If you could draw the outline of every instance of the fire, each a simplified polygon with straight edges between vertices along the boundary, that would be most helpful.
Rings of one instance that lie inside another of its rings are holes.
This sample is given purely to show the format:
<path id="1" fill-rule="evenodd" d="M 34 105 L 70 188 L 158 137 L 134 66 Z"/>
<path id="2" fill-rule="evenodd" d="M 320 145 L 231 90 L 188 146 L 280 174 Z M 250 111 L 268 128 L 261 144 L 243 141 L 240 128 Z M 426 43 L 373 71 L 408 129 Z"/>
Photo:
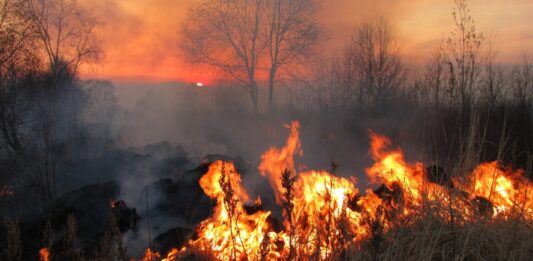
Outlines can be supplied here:
<path id="1" fill-rule="evenodd" d="M 470 176 L 466 177 L 466 183 L 462 182 L 458 179 L 453 183 L 465 191 L 469 192 L 471 198 L 482 198 L 488 200 L 491 204 L 494 217 L 498 216 L 507 217 L 515 213 L 522 213 L 527 219 L 533 219 L 533 196 L 530 192 L 531 188 L 531 182 L 524 177 L 523 170 L 514 171 L 510 169 L 503 169 L 498 166 L 498 161 L 480 164 L 472 173 Z"/>
<path id="2" fill-rule="evenodd" d="M 166 257 L 161 260 L 162 261 L 171 261 L 176 260 L 180 252 L 175 248 L 174 248 L 170 250 Z"/>
<path id="3" fill-rule="evenodd" d="M 244 203 L 250 202 L 250 198 L 241 184 L 241 177 L 237 172 L 234 165 L 229 162 L 217 161 L 210 165 L 208 171 L 200 180 L 200 185 L 206 194 L 217 201 L 212 217 L 202 222 L 197 230 L 198 238 L 189 242 L 189 245 L 203 251 L 209 251 L 215 258 L 223 260 L 248 258 L 259 255 L 260 245 L 263 239 L 264 235 L 270 231 L 270 227 L 267 220 L 271 213 L 268 211 L 260 211 L 250 214 L 247 213 L 244 207 Z"/>
<path id="4" fill-rule="evenodd" d="M 410 163 L 405 160 L 402 149 L 390 149 L 392 143 L 387 137 L 370 132 L 371 147 L 370 154 L 376 162 L 365 171 L 373 185 L 382 185 L 377 189 L 366 189 L 362 195 L 356 187 L 356 180 L 336 176 L 334 165 L 331 171 L 297 171 L 294 166 L 294 156 L 302 154 L 299 138 L 299 122 L 294 122 L 286 126 L 291 131 L 283 148 L 270 147 L 262 156 L 258 171 L 267 178 L 275 193 L 276 200 L 283 212 L 283 224 L 277 227 L 273 224 L 272 212 L 262 209 L 260 198 L 253 203 L 241 182 L 241 177 L 232 162 L 216 161 L 211 164 L 207 172 L 199 181 L 201 187 L 208 196 L 216 201 L 212 216 L 202 222 L 197 228 L 196 235 L 180 250 L 172 249 L 163 260 L 176 260 L 180 254 L 190 251 L 197 251 L 219 260 L 245 259 L 249 260 L 304 259 L 322 260 L 337 259 L 348 249 L 356 249 L 366 240 L 370 239 L 378 233 L 384 233 L 402 224 L 411 222 L 424 213 L 429 213 L 445 221 L 452 221 L 459 225 L 476 221 L 487 206 L 491 211 L 490 219 L 507 218 L 518 213 L 527 220 L 533 220 L 533 196 L 530 192 L 531 182 L 524 177 L 523 170 L 503 169 L 495 162 L 481 164 L 461 179 L 455 177 L 448 186 L 433 183 L 428 179 L 425 165 L 419 162 Z M 249 211 L 250 204 L 254 206 L 255 211 Z"/>
<path id="5" fill-rule="evenodd" d="M 371 145 L 370 154 L 375 161 L 374 165 L 366 169 L 366 173 L 373 184 L 383 184 L 387 190 L 397 197 L 390 207 L 394 209 L 400 209 L 398 204 L 402 204 L 401 208 L 401 212 L 396 214 L 410 215 L 417 208 L 423 207 L 424 203 L 435 202 L 445 202 L 449 200 L 446 197 L 448 192 L 446 188 L 431 182 L 427 179 L 427 174 L 424 166 L 421 162 L 411 163 L 406 162 L 401 149 L 387 149 L 392 143 L 387 137 L 379 135 L 371 131 L 370 132 Z M 371 195 L 373 192 L 367 190 L 367 195 Z"/>
<path id="6" fill-rule="evenodd" d="M 149 248 L 148 247 L 145 251 L 144 256 L 140 261 L 154 261 L 159 260 L 161 259 L 161 255 L 157 252 L 154 251 Z"/>
<path id="7" fill-rule="evenodd" d="M 288 170 L 292 173 L 295 173 L 294 162 L 294 155 L 297 154 L 301 155 L 302 153 L 300 148 L 299 131 L 300 126 L 299 122 L 292 122 L 291 125 L 284 126 L 290 129 L 290 134 L 287 140 L 286 146 L 280 149 L 273 147 L 269 148 L 261 157 L 261 162 L 258 168 L 262 176 L 267 176 L 271 185 L 274 189 L 276 193 L 276 199 L 279 204 L 280 202 L 280 196 L 283 190 L 281 180 L 281 176 L 284 170 Z"/>
<path id="8" fill-rule="evenodd" d="M 50 259 L 50 253 L 48 249 L 47 248 L 43 248 L 39 250 L 39 258 L 40 256 L 39 260 L 42 261 L 49 261 Z"/>

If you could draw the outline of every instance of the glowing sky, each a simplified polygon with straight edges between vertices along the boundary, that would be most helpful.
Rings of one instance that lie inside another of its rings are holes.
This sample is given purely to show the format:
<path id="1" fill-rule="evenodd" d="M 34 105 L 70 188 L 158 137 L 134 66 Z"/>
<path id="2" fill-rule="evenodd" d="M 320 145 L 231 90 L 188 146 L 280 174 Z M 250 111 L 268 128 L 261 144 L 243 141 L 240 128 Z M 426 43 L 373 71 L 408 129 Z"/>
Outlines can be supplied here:
<path id="1" fill-rule="evenodd" d="M 84 0 L 80 2 L 89 8 L 102 23 L 97 33 L 105 55 L 99 65 L 86 68 L 85 74 L 94 77 L 111 79 L 117 81 L 170 81 L 174 80 L 197 81 L 207 80 L 210 76 L 204 70 L 191 68 L 180 60 L 177 45 L 179 38 L 178 31 L 180 22 L 187 12 L 188 7 L 196 0 Z M 411 63 L 423 63 L 435 46 L 445 38 L 452 29 L 451 11 L 453 6 L 453 0 L 321 0 L 321 6 L 317 17 L 325 34 L 329 38 L 327 46 L 332 49 L 345 41 L 358 21 L 384 15 L 393 25 L 397 36 L 401 44 L 404 57 Z M 528 51 L 533 51 L 533 0 L 470 0 L 472 14 L 479 29 L 494 40 L 494 44 L 499 50 L 498 56 L 502 62 L 513 62 L 522 54 Z"/>

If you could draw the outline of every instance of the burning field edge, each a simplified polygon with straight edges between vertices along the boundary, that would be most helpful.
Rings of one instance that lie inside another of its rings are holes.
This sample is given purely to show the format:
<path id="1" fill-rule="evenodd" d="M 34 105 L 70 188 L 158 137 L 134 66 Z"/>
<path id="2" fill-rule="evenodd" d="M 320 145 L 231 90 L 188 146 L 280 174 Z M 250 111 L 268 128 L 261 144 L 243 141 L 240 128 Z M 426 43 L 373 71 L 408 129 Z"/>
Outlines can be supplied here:
<path id="1" fill-rule="evenodd" d="M 211 163 L 199 183 L 205 194 L 217 202 L 211 216 L 200 223 L 191 238 L 182 246 L 177 246 L 164 255 L 147 248 L 141 260 L 160 260 L 164 261 L 188 259 L 225 260 L 375 260 L 408 259 L 414 257 L 439 260 L 451 258 L 470 259 L 528 259 L 533 253 L 531 222 L 533 218 L 533 196 L 531 192 L 531 183 L 524 175 L 524 170 L 504 167 L 497 161 L 481 163 L 466 173 L 448 175 L 440 166 L 427 166 L 419 162 L 407 162 L 401 149 L 392 147 L 392 142 L 386 137 L 370 131 L 370 153 L 375 163 L 365 170 L 373 189 L 358 191 L 356 178 L 344 178 L 336 175 L 337 166 L 333 163 L 329 171 L 296 169 L 294 157 L 303 154 L 300 144 L 299 122 L 295 121 L 285 126 L 291 131 L 283 148 L 270 147 L 262 156 L 258 169 L 260 174 L 267 178 L 274 192 L 277 205 L 282 209 L 283 221 L 278 221 L 271 212 L 263 207 L 260 198 L 252 199 L 242 184 L 240 175 L 233 162 L 218 160 Z M 38 252 L 42 261 L 52 260 L 53 254 L 44 248 Z"/>

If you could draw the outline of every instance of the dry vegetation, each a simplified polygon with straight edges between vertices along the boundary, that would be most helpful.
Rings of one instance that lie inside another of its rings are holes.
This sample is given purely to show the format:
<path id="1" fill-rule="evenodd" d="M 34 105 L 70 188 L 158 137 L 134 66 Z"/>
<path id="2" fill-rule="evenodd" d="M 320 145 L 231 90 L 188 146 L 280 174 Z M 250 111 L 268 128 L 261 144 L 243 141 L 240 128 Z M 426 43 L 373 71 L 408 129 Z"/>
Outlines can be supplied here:
<path id="1" fill-rule="evenodd" d="M 192 107 L 206 101 L 204 96 L 186 101 L 190 108 L 180 113 L 201 117 L 221 117 L 227 113 L 248 124 L 283 115 L 309 121 L 340 122 L 349 129 L 371 120 L 386 120 L 388 128 L 400 122 L 429 164 L 409 163 L 394 150 L 385 150 L 386 139 L 370 134 L 375 143 L 370 152 L 376 164 L 366 170 L 375 187 L 360 192 L 353 181 L 337 175 L 334 162 L 330 171 L 297 171 L 293 158 L 300 150 L 297 122 L 291 125 L 291 134 L 285 147 L 269 149 L 262 157 L 259 172 L 269 181 L 282 214 L 276 224 L 271 212 L 249 197 L 232 162 L 214 161 L 199 182 L 206 195 L 217 203 L 212 216 L 200 223 L 188 242 L 165 254 L 146 249 L 144 260 L 277 260 L 531 260 L 533 256 L 533 194 L 530 180 L 533 176 L 533 60 L 526 55 L 514 65 L 499 64 L 491 45 L 477 29 L 465 0 L 457 0 L 452 15 L 455 27 L 422 70 L 411 69 L 401 60 L 401 51 L 387 19 L 375 19 L 357 26 L 350 41 L 333 56 L 314 55 L 320 35 L 313 18 L 314 7 L 307 1 L 271 1 L 209 1 L 192 10 L 182 32 L 188 36 L 181 45 L 191 62 L 218 67 L 244 86 L 251 104 L 235 103 L 237 91 L 226 92 L 226 86 L 214 91 L 210 108 Z M 3 166 L 11 173 L 0 180 L 0 200 L 2 228 L 0 260 L 130 260 L 116 213 L 110 208 L 109 223 L 98 245 L 89 252 L 81 248 L 77 217 L 71 212 L 60 225 L 49 221 L 25 230 L 39 230 L 35 238 L 25 238 L 19 216 L 39 213 L 53 205 L 58 197 L 56 179 L 60 163 L 94 157 L 116 149 L 118 138 L 109 133 L 108 118 L 116 103 L 101 82 L 86 83 L 78 79 L 78 65 L 99 57 L 99 50 L 92 37 L 96 22 L 71 0 L 5 0 L 0 15 L 0 154 Z M 25 194 L 29 204 L 4 209 L 4 199 L 13 196 L 12 186 L 17 188 L 17 196 Z M 483 190 L 479 190 L 477 171 L 480 166 L 491 167 Z M 95 120 L 88 122 L 81 116 L 87 109 Z M 258 77 L 268 75 L 264 90 Z M 267 104 L 268 114 L 262 114 L 261 103 Z M 500 178 L 512 185 L 501 187 Z M 287 87 L 274 92 L 283 82 Z M 227 96 L 231 96 L 233 103 L 228 105 Z M 192 93 L 204 95 L 207 90 Z"/>

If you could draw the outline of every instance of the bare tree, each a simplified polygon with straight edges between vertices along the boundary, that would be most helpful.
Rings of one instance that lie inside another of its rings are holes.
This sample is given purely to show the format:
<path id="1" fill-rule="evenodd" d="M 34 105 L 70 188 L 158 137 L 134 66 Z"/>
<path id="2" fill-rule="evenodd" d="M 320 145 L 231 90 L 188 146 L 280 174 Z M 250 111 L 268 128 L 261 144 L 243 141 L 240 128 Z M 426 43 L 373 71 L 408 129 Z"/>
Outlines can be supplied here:
<path id="1" fill-rule="evenodd" d="M 395 39 L 390 26 L 384 19 L 379 18 L 364 23 L 356 27 L 350 41 L 342 48 L 340 52 L 329 57 L 324 57 L 320 55 L 314 55 L 315 59 L 307 63 L 307 71 L 303 73 L 306 77 L 296 76 L 295 79 L 308 90 L 315 94 L 312 103 L 317 105 L 322 112 L 333 111 L 337 113 L 351 115 L 355 109 L 382 109 L 397 98 L 407 78 L 406 68 L 403 64 L 399 55 L 400 49 Z"/>
<path id="2" fill-rule="evenodd" d="M 304 67 L 305 71 L 298 71 L 292 74 L 291 78 L 294 82 L 294 86 L 301 86 L 300 91 L 295 93 L 297 96 L 293 97 L 291 103 L 301 103 L 297 105 L 301 109 L 310 111 L 314 110 L 318 110 L 318 112 L 327 114 L 329 112 L 334 111 L 340 107 L 344 107 L 347 103 L 341 98 L 347 98 L 351 96 L 340 94 L 347 89 L 340 85 L 339 72 L 340 70 L 337 56 L 329 57 L 324 57 L 317 55 Z"/>
<path id="3" fill-rule="evenodd" d="M 280 69 L 286 65 L 297 62 L 301 58 L 309 57 L 317 44 L 318 40 L 318 27 L 315 22 L 315 6 L 312 0 L 294 0 L 290 1 L 282 0 L 267 0 L 266 24 L 265 27 L 269 61 L 268 101 L 269 109 L 273 109 L 274 86 L 277 79 Z"/>
<path id="4" fill-rule="evenodd" d="M 82 63 L 87 62 L 95 61 L 99 58 L 101 51 L 94 35 L 94 30 L 98 23 L 94 16 L 79 6 L 75 0 L 19 0 L 22 2 L 20 13 L 32 27 L 34 33 L 39 47 L 39 51 L 46 57 L 51 71 L 56 72 L 61 70 L 61 66 L 66 65 L 75 74 Z"/>
<path id="5" fill-rule="evenodd" d="M 442 47 L 437 47 L 434 51 L 429 60 L 426 66 L 424 74 L 424 84 L 430 94 L 431 101 L 437 110 L 440 109 L 444 94 L 445 76 L 445 53 Z"/>
<path id="6" fill-rule="evenodd" d="M 533 108 L 530 107 L 533 103 L 533 59 L 527 55 L 523 55 L 521 64 L 515 66 L 511 71 L 511 88 L 510 92 L 513 97 L 509 97 L 513 101 L 514 105 L 518 107 L 520 111 L 525 114 L 529 114 Z"/>
<path id="7" fill-rule="evenodd" d="M 57 124 L 59 119 L 60 111 L 64 110 L 62 100 L 69 96 L 69 90 L 77 73 L 79 67 L 82 63 L 92 61 L 98 58 L 100 50 L 95 39 L 94 29 L 97 24 L 95 18 L 77 4 L 76 0 L 23 0 L 23 8 L 20 13 L 31 25 L 34 32 L 39 54 L 46 60 L 48 65 L 44 80 L 46 91 L 42 92 L 43 98 L 37 103 L 39 107 L 37 131 L 40 135 L 36 164 L 31 172 L 31 180 L 38 180 L 37 184 L 42 184 L 45 203 L 52 200 L 55 196 L 56 172 L 56 152 L 54 139 L 57 138 Z"/>
<path id="8" fill-rule="evenodd" d="M 455 24 L 455 28 L 452 32 L 446 43 L 446 54 L 445 63 L 447 67 L 448 80 L 447 91 L 449 98 L 450 104 L 456 104 L 458 100 L 463 107 L 470 105 L 480 71 L 480 54 L 481 48 L 484 38 L 482 34 L 477 32 L 474 20 L 471 16 L 469 7 L 466 0 L 455 0 L 455 7 L 452 13 Z"/>
<path id="9" fill-rule="evenodd" d="M 381 18 L 373 21 L 367 22 L 357 27 L 354 35 L 347 49 L 346 54 L 349 60 L 347 63 L 349 67 L 353 69 L 352 75 L 355 82 L 352 83 L 356 89 L 357 102 L 361 107 L 370 106 L 376 108 L 380 108 L 392 100 L 405 80 L 406 74 L 406 70 L 401 60 L 399 53 L 400 49 L 394 38 L 390 24 L 385 20 Z"/>
<path id="10" fill-rule="evenodd" d="M 4 11 L 1 15 L 0 32 L 3 36 L 2 41 L 0 72 L 2 85 L 0 113 L 0 130 L 4 141 L 9 147 L 20 167 L 27 185 L 35 189 L 45 205 L 55 197 L 57 141 L 64 140 L 64 129 L 71 127 L 63 125 L 60 133 L 58 123 L 76 124 L 76 120 L 66 123 L 65 116 L 77 117 L 71 113 L 77 111 L 66 100 L 80 65 L 98 58 L 100 53 L 93 31 L 97 23 L 92 17 L 73 0 L 14 0 L 3 3 Z"/>
<path id="11" fill-rule="evenodd" d="M 0 2 L 1 7 L 0 12 L 0 70 L 1 80 L 7 76 L 8 70 L 15 66 L 18 67 L 28 66 L 27 61 L 35 62 L 32 51 L 31 39 L 32 35 L 31 27 L 17 14 L 21 6 L 21 2 L 14 0 L 5 0 Z"/>
<path id="12" fill-rule="evenodd" d="M 483 60 L 483 66 L 481 84 L 481 97 L 485 103 L 495 107 L 503 101 L 504 97 L 503 97 L 505 85 L 507 84 L 507 74 L 503 64 L 497 62 L 497 52 L 494 46 L 494 39 L 489 39 L 486 44 L 486 48 Z"/>
<path id="13" fill-rule="evenodd" d="M 20 79 L 29 72 L 34 64 L 38 64 L 38 60 L 33 51 L 33 47 L 31 43 L 31 37 L 32 33 L 29 27 L 17 13 L 20 3 L 17 1 L 6 0 L 1 2 L 0 19 L 0 130 L 5 147 L 12 154 L 19 155 L 22 150 L 22 142 L 17 131 L 24 121 L 20 114 L 21 107 L 26 107 L 23 100 L 21 99 L 22 93 L 18 91 L 18 85 L 22 84 Z"/>
<path id="14" fill-rule="evenodd" d="M 308 56 L 317 42 L 318 36 L 318 28 L 314 21 L 315 7 L 312 0 L 296 0 L 292 1 L 278 0 L 223 0 L 207 1 L 203 0 L 190 10 L 186 20 L 182 25 L 180 49 L 188 61 L 194 64 L 201 64 L 218 68 L 238 82 L 249 91 L 254 110 L 258 111 L 259 94 L 258 89 L 258 78 L 268 77 L 268 107 L 272 109 L 274 96 L 274 85 L 279 76 L 280 70 L 288 64 L 297 63 L 300 59 Z"/>
<path id="15" fill-rule="evenodd" d="M 212 1 L 202 1 L 192 8 L 181 28 L 181 41 L 179 46 L 185 58 L 194 64 L 203 64 L 218 68 L 240 83 L 249 92 L 254 111 L 258 112 L 258 90 L 257 75 L 260 58 L 265 49 L 265 45 L 261 38 L 261 26 L 265 5 L 263 0 L 214 0 Z"/>

